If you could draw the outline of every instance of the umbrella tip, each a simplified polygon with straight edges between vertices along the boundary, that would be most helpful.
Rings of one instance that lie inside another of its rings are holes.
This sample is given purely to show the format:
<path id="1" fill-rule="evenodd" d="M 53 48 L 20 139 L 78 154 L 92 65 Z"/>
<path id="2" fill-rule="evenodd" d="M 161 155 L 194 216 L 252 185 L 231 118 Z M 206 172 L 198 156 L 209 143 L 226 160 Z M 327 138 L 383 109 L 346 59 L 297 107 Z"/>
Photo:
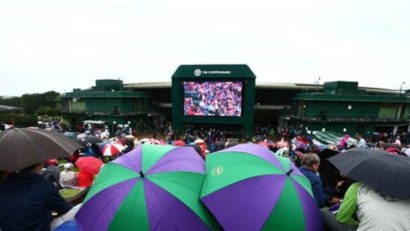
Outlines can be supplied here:
<path id="1" fill-rule="evenodd" d="M 286 172 L 287 173 L 285 174 L 289 176 L 291 173 L 291 171 L 292 173 L 294 169 L 290 169 L 290 170 Z"/>
<path id="2" fill-rule="evenodd" d="M 139 171 L 141 179 L 142 178 L 146 177 L 145 176 L 142 171 Z"/>

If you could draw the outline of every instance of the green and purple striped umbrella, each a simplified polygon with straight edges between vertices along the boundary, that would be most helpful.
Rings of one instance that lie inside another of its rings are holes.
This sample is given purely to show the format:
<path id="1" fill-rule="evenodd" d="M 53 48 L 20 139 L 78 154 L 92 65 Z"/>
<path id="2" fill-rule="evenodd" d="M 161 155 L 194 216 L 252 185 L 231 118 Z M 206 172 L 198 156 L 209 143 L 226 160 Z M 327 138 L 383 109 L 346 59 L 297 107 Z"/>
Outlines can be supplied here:
<path id="1" fill-rule="evenodd" d="M 263 146 L 252 144 L 240 144 L 224 150 L 207 155 L 206 163 L 207 173 L 201 194 L 201 199 L 225 230 L 301 230 L 317 231 L 322 229 L 321 219 L 319 209 L 314 199 L 309 180 L 286 158 L 276 156 Z"/>
<path id="2" fill-rule="evenodd" d="M 76 216 L 76 220 L 80 230 L 119 230 L 123 231 L 130 230 L 204 230 L 215 229 L 216 223 L 213 217 L 202 204 L 199 199 L 200 191 L 205 175 L 205 163 L 192 147 L 178 147 L 167 145 L 155 145 L 146 144 L 105 165 L 101 170 L 83 203 L 82 207 Z"/>

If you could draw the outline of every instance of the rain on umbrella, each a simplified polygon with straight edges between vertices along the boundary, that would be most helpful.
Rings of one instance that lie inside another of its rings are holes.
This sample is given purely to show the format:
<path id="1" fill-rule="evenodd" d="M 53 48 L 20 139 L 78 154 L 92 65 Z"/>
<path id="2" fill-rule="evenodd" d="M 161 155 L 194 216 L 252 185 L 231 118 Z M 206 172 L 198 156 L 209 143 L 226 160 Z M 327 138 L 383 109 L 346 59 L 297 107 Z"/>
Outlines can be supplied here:
<path id="1" fill-rule="evenodd" d="M 207 155 L 206 163 L 207 173 L 201 194 L 201 199 L 225 230 L 310 230 L 314 231 L 321 230 L 321 219 L 319 210 L 313 196 L 309 180 L 286 158 L 278 157 L 262 146 L 255 144 L 240 144 L 224 150 Z"/>
<path id="2" fill-rule="evenodd" d="M 339 169 L 341 173 L 352 179 L 356 180 L 390 195 L 403 198 L 410 198 L 410 158 L 397 155 L 392 155 L 388 152 L 372 149 L 365 149 L 355 148 L 341 153 L 329 159 L 328 160 Z"/>
<path id="3" fill-rule="evenodd" d="M 114 156 L 120 153 L 121 153 L 122 150 L 125 149 L 124 145 L 123 145 L 119 142 L 113 142 L 108 144 L 103 147 L 102 152 L 103 156 Z"/>
<path id="4" fill-rule="evenodd" d="M 145 144 L 104 166 L 95 180 L 80 210 L 76 216 L 76 220 L 80 230 L 192 230 L 215 230 L 215 221 L 212 216 L 200 202 L 199 196 L 205 173 L 205 166 L 203 161 L 191 147 L 177 147 L 169 145 L 155 145 Z"/>
<path id="5" fill-rule="evenodd" d="M 23 169 L 31 165 L 42 162 L 49 159 L 68 157 L 78 149 L 82 147 L 81 145 L 76 142 L 57 132 L 37 129 L 17 128 L 13 128 L 0 133 L 0 149 L 1 151 L 0 156 L 1 160 L 0 165 L 0 170 L 12 172 Z"/>

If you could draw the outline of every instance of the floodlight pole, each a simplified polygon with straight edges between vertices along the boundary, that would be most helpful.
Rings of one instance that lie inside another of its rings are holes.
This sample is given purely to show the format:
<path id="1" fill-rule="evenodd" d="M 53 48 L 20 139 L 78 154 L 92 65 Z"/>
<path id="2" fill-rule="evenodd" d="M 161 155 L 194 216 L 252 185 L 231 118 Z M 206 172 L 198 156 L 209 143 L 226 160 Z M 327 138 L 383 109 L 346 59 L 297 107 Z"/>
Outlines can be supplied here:
<path id="1" fill-rule="evenodd" d="M 399 95 L 401 95 L 403 86 L 405 85 L 405 81 L 403 81 L 400 86 Z"/>

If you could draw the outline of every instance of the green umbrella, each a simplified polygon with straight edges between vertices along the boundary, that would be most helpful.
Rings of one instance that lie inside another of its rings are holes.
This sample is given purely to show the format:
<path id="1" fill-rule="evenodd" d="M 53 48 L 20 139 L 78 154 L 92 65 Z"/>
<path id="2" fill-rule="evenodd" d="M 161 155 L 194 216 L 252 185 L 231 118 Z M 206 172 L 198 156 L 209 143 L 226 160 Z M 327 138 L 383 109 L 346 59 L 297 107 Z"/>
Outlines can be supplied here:
<path id="1" fill-rule="evenodd" d="M 201 194 L 201 199 L 214 215 L 225 230 L 309 230 L 314 231 L 321 230 L 321 221 L 319 209 L 313 197 L 309 180 L 286 158 L 276 156 L 263 146 L 254 144 L 241 144 L 215 153 L 209 154 L 206 161 L 207 174 Z"/>
<path id="2" fill-rule="evenodd" d="M 192 147 L 179 147 L 167 145 L 155 145 L 145 144 L 108 164 L 102 168 L 85 200 L 83 205 L 76 218 L 80 230 L 204 230 L 215 229 L 216 223 L 212 216 L 200 202 L 199 196 L 205 173 L 205 166 L 203 161 Z"/>

